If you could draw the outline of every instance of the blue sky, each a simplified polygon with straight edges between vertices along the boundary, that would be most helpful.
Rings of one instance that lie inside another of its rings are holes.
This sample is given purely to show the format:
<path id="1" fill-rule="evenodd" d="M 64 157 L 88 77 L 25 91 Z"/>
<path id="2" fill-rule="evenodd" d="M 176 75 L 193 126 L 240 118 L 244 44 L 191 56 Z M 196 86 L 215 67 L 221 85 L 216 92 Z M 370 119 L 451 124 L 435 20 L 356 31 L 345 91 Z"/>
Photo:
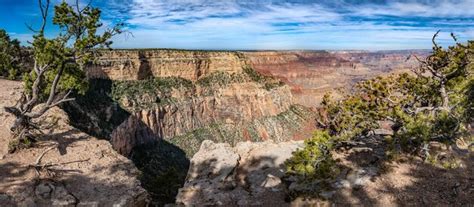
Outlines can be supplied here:
<path id="1" fill-rule="evenodd" d="M 193 49 L 230 49 L 245 50 L 275 49 L 282 50 L 299 49 L 318 50 L 322 49 L 337 50 L 345 49 L 368 50 L 401 49 L 430 49 L 431 36 L 439 29 L 442 31 L 439 40 L 443 45 L 452 44 L 449 33 L 454 32 L 462 42 L 474 38 L 474 0 L 425 0 L 419 1 L 407 0 L 401 1 L 375 0 L 253 0 L 98 0 L 93 0 L 93 5 L 103 9 L 103 19 L 106 26 L 119 21 L 126 23 L 126 29 L 134 35 L 122 35 L 114 38 L 114 48 L 170 48 Z M 32 37 L 25 24 L 38 25 L 39 12 L 36 0 L 0 0 L 0 28 L 4 28 L 14 37 L 24 42 Z M 54 27 L 49 27 L 51 36 L 55 31 Z M 56 4 L 62 0 L 50 0 Z M 89 0 L 81 0 L 82 5 Z"/>

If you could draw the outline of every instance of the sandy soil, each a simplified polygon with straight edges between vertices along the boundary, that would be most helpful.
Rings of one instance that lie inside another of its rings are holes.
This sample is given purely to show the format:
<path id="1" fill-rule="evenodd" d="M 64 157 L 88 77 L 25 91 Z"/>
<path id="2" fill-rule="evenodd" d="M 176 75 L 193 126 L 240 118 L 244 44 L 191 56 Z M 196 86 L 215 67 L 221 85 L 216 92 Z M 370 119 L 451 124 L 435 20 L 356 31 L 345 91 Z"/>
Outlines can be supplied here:
<path id="1" fill-rule="evenodd" d="M 384 156 L 384 145 L 381 140 L 378 144 L 371 144 L 364 146 L 373 149 L 372 151 L 366 151 L 344 150 L 338 151 L 333 155 L 337 160 L 342 169 L 346 169 L 346 175 L 358 169 L 364 169 L 373 168 L 377 169 L 377 173 L 366 182 L 357 188 L 353 187 L 348 187 L 338 188 L 332 191 L 335 194 L 327 200 L 317 199 L 307 200 L 301 199 L 294 202 L 294 206 L 306 205 L 310 204 L 328 206 L 395 206 L 474 206 L 474 153 L 472 149 L 468 149 L 468 144 L 457 144 L 450 148 L 439 151 L 431 151 L 433 155 L 439 153 L 446 160 L 440 160 L 434 164 L 423 161 L 420 157 L 416 156 L 401 155 L 395 159 L 387 160 Z M 455 168 L 448 168 L 444 167 L 440 164 L 448 159 L 456 160 L 457 164 Z M 346 179 L 350 176 L 342 176 Z"/>
<path id="2" fill-rule="evenodd" d="M 336 204 L 344 204 L 370 206 L 470 206 L 474 205 L 474 174 L 472 166 L 474 160 L 471 155 L 468 159 L 465 165 L 457 169 L 444 169 L 425 163 L 418 159 L 401 162 L 397 162 L 386 164 L 387 172 L 382 172 L 360 189 L 345 189 L 338 191 L 335 197 L 332 201 Z"/>

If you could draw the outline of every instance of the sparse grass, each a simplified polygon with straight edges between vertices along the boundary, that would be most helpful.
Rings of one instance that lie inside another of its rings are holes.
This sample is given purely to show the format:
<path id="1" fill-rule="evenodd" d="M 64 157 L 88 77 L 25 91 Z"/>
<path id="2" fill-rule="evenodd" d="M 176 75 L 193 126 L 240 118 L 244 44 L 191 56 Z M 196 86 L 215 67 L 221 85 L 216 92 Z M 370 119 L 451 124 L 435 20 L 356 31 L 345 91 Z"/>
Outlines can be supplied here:
<path id="1" fill-rule="evenodd" d="M 23 149 L 27 149 L 32 147 L 34 142 L 32 141 L 34 140 L 26 139 L 21 139 L 23 140 L 16 139 L 12 139 L 8 144 L 8 152 L 11 153 L 12 153 L 18 150 Z"/>

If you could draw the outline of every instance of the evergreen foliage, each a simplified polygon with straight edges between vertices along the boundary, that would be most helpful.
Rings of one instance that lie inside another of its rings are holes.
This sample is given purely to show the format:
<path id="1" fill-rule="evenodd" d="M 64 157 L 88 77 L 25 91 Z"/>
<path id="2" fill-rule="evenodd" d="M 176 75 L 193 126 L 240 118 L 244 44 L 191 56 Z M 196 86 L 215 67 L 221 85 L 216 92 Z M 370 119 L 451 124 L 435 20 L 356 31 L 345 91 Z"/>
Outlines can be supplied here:
<path id="1" fill-rule="evenodd" d="M 121 33 L 120 24 L 110 29 L 106 29 L 102 34 L 98 34 L 98 30 L 103 26 L 100 20 L 101 12 L 98 8 L 93 8 L 89 4 L 81 9 L 77 0 L 73 6 L 64 1 L 54 7 L 54 15 L 52 19 L 52 23 L 59 28 L 59 33 L 55 36 L 50 38 L 45 35 L 50 7 L 50 0 L 38 0 L 42 23 L 39 29 L 28 28 L 34 32 L 32 44 L 32 58 L 33 65 L 30 73 L 24 76 L 24 81 L 25 89 L 23 95 L 16 105 L 11 107 L 6 107 L 5 110 L 15 116 L 16 120 L 14 124 L 11 128 L 13 138 L 18 143 L 26 143 L 34 140 L 41 128 L 35 120 L 44 115 L 48 110 L 65 102 L 75 100 L 71 97 L 73 93 L 84 94 L 87 90 L 87 82 L 84 70 L 84 66 L 94 60 L 98 49 L 103 48 L 108 48 L 112 43 L 109 39 L 115 35 Z"/>
<path id="2" fill-rule="evenodd" d="M 13 80 L 18 78 L 27 70 L 26 65 L 29 55 L 26 49 L 25 49 L 20 46 L 20 42 L 16 39 L 11 39 L 7 32 L 0 28 L 0 77 L 7 78 Z"/>
<path id="3" fill-rule="evenodd" d="M 286 172 L 290 175 L 297 176 L 298 179 L 302 181 L 312 181 L 316 179 L 324 179 L 331 178 L 337 174 L 337 170 L 335 163 L 330 154 L 333 144 L 332 138 L 327 131 L 315 131 L 314 135 L 310 139 L 306 139 L 304 143 L 305 147 L 294 152 L 292 157 L 285 162 Z"/>
<path id="4" fill-rule="evenodd" d="M 379 128 L 378 121 L 390 121 L 394 122 L 395 137 L 408 147 L 416 147 L 421 143 L 434 140 L 438 141 L 451 142 L 463 135 L 472 119 L 472 96 L 473 68 L 472 63 L 474 42 L 469 41 L 466 45 L 459 43 L 445 50 L 434 43 L 433 53 L 424 60 L 420 60 L 420 67 L 412 72 L 376 78 L 358 83 L 355 88 L 350 94 L 346 94 L 341 100 L 333 100 L 326 94 L 322 103 L 323 112 L 319 116 L 318 122 L 321 127 L 328 130 L 336 139 L 345 140 L 360 136 L 365 136 L 375 129 Z"/>
<path id="5" fill-rule="evenodd" d="M 356 138 L 363 138 L 374 134 L 374 130 L 380 128 L 379 121 L 390 121 L 394 123 L 392 129 L 394 133 L 393 137 L 388 137 L 391 142 L 399 144 L 404 150 L 419 151 L 426 150 L 427 142 L 436 141 L 450 143 L 467 135 L 473 121 L 474 65 L 474 41 L 469 41 L 465 44 L 458 43 L 445 49 L 437 45 L 435 40 L 437 33 L 433 37 L 433 53 L 422 60 L 415 56 L 420 61 L 420 67 L 409 73 L 395 74 L 383 77 L 378 77 L 358 83 L 351 92 L 346 94 L 339 100 L 332 99 L 330 94 L 326 94 L 323 99 L 317 122 L 320 128 L 311 139 L 306 140 L 304 148 L 293 153 L 292 157 L 286 163 L 287 173 L 298 177 L 300 182 L 306 182 L 318 179 L 330 178 L 333 171 L 334 163 L 329 152 L 332 146 Z"/>

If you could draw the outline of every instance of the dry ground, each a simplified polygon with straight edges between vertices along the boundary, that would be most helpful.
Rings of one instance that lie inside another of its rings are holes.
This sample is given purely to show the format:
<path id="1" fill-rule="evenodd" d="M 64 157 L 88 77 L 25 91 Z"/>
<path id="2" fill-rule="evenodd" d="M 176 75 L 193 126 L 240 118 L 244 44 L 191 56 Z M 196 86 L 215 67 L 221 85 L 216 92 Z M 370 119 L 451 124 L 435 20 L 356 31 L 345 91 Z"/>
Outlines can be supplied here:
<path id="1" fill-rule="evenodd" d="M 3 107 L 13 105 L 20 93 L 21 86 L 19 82 L 0 80 L 0 121 L 0 206 L 12 206 L 16 205 L 27 206 L 37 205 L 42 206 L 48 206 L 58 202 L 67 200 L 66 195 L 58 195 L 62 193 L 53 192 L 47 195 L 38 195 L 38 185 L 54 185 L 56 190 L 63 188 L 76 199 L 71 203 L 90 205 L 97 204 L 102 205 L 107 204 L 128 203 L 145 199 L 147 195 L 136 178 L 138 171 L 131 161 L 114 151 L 108 141 L 96 139 L 71 127 L 68 123 L 67 115 L 57 107 L 48 113 L 47 117 L 53 124 L 51 129 L 45 130 L 45 134 L 33 149 L 19 150 L 13 154 L 7 154 L 7 148 L 9 140 L 9 127 L 14 118 L 4 112 Z M 52 167 L 49 175 L 44 171 L 38 176 L 33 168 L 27 166 L 34 163 L 38 156 L 48 148 L 57 145 L 57 147 L 46 153 L 40 164 L 50 163 L 59 165 Z"/>
<path id="2" fill-rule="evenodd" d="M 384 155 L 385 154 L 383 141 L 379 140 L 377 145 L 371 144 L 364 146 L 373 149 L 372 151 L 341 150 L 334 153 L 334 157 L 338 160 L 339 165 L 344 169 L 341 177 L 347 179 L 347 175 L 358 169 L 376 168 L 379 171 L 361 186 L 355 187 L 349 187 L 337 188 L 333 193 L 335 194 L 328 200 L 315 199 L 308 201 L 301 201 L 305 199 L 299 199 L 294 202 L 295 206 L 311 204 L 317 205 L 358 206 L 474 206 L 474 153 L 472 149 L 468 149 L 468 144 L 464 143 L 458 143 L 449 149 L 437 151 L 432 151 L 432 155 L 440 153 L 440 157 L 445 157 L 445 160 L 441 159 L 434 163 L 423 161 L 420 157 L 416 156 L 401 155 L 397 158 L 388 160 Z M 449 161 L 456 164 L 454 169 L 443 167 L 442 163 Z"/>

